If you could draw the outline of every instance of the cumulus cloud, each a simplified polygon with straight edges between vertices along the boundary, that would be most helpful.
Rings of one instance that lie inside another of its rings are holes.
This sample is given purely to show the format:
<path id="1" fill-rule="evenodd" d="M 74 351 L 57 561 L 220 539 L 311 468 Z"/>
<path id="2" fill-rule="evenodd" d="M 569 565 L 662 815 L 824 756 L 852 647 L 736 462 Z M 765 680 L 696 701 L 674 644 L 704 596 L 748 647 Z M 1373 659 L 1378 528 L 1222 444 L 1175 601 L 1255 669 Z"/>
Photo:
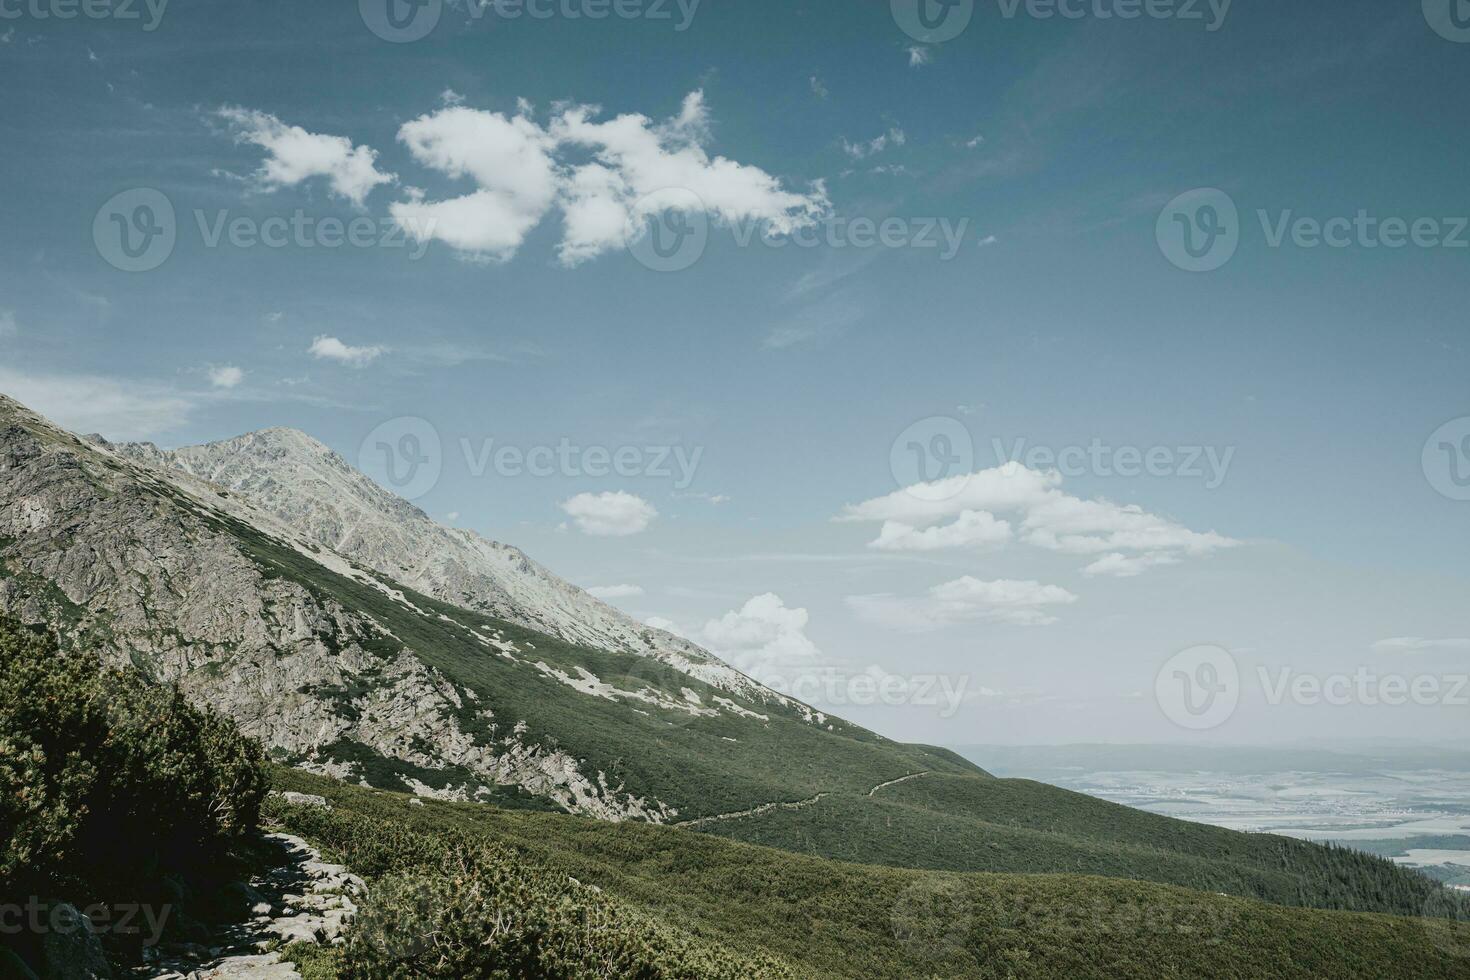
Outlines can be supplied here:
<path id="1" fill-rule="evenodd" d="M 810 620 L 806 608 L 788 608 L 779 595 L 766 593 L 749 599 L 740 609 L 729 611 L 719 618 L 708 620 L 697 637 L 702 644 L 745 673 L 758 678 L 772 673 L 807 670 L 821 661 L 821 652 L 805 633 Z"/>
<path id="2" fill-rule="evenodd" d="M 638 496 L 624 492 L 606 492 L 600 494 L 584 493 L 576 495 L 561 504 L 561 509 L 570 516 L 578 529 L 587 535 L 613 537 L 630 536 L 646 530 L 658 513 L 652 504 Z"/>
<path id="3" fill-rule="evenodd" d="M 879 550 L 892 551 L 929 551 L 965 547 L 990 547 L 1005 544 L 1011 540 L 1012 532 L 1010 524 L 984 511 L 965 510 L 951 524 L 920 529 L 898 521 L 885 521 L 878 537 L 868 546 Z"/>
<path id="4" fill-rule="evenodd" d="M 243 370 L 235 366 L 224 365 L 208 368 L 207 375 L 211 385 L 217 388 L 228 389 L 236 387 L 243 381 L 244 375 Z"/>
<path id="5" fill-rule="evenodd" d="M 386 348 L 378 345 L 362 346 L 349 345 L 334 337 L 322 335 L 315 338 L 308 352 L 317 358 L 334 361 L 354 367 L 364 367 L 386 352 Z"/>
<path id="6" fill-rule="evenodd" d="M 886 628 L 910 632 L 926 632 L 968 622 L 988 622 L 1022 626 L 1040 626 L 1054 623 L 1053 607 L 1075 603 L 1078 597 L 1063 588 L 1034 581 L 999 580 L 983 581 L 969 575 L 933 587 L 922 597 L 905 597 L 886 594 L 849 596 L 845 599 L 849 607 L 864 621 Z"/>
<path id="7" fill-rule="evenodd" d="M 1470 650 L 1470 638 L 1454 638 L 1432 639 L 1417 637 L 1397 637 L 1381 640 L 1373 644 L 1373 649 L 1380 652 L 1402 653 L 1423 652 L 1438 650 Z"/>
<path id="8" fill-rule="evenodd" d="M 222 107 L 216 114 L 229 124 L 237 142 L 255 144 L 269 154 L 254 178 L 268 189 L 295 185 L 316 177 L 325 178 L 332 192 L 360 207 L 374 187 L 395 181 L 396 175 L 376 169 L 377 152 L 366 146 L 355 146 L 345 137 L 311 133 L 299 126 L 288 125 L 271 114 L 239 107 Z"/>
<path id="9" fill-rule="evenodd" d="M 547 132 L 524 114 L 513 116 L 451 104 L 402 125 L 398 137 L 418 163 L 452 178 L 472 180 L 478 189 L 466 195 L 430 202 L 421 191 L 413 190 L 408 199 L 391 205 L 390 214 L 417 240 L 437 239 L 470 256 L 491 261 L 508 261 L 557 199 L 559 179 L 552 155 L 556 145 Z"/>
<path id="10" fill-rule="evenodd" d="M 637 113 L 603 120 L 598 106 L 576 104 L 560 105 L 546 126 L 532 118 L 532 105 L 520 99 L 515 115 L 470 108 L 454 90 L 443 91 L 440 108 L 403 124 L 397 137 L 418 164 L 450 179 L 471 181 L 473 188 L 456 196 L 436 197 L 414 186 L 388 207 L 392 217 L 415 242 L 442 241 L 468 260 L 504 263 L 514 257 L 528 236 L 555 209 L 564 216 L 559 258 L 571 267 L 636 241 L 647 229 L 647 218 L 668 211 L 702 212 L 715 222 L 760 222 L 779 235 L 812 225 L 830 209 L 821 181 L 805 192 L 792 191 L 766 170 L 709 152 L 710 120 L 702 90 L 688 93 L 675 117 L 659 122 Z M 259 111 L 228 107 L 218 110 L 240 141 L 260 145 L 269 155 L 255 179 L 266 187 L 290 186 L 313 177 L 326 177 L 334 192 L 360 205 L 375 186 L 397 180 L 397 175 L 376 170 L 377 151 L 341 137 L 313 134 Z"/>
<path id="11" fill-rule="evenodd" d="M 972 546 L 988 534 L 990 544 L 999 543 L 999 525 L 1011 523 L 998 520 L 989 525 L 978 515 L 1014 514 L 1016 536 L 1024 543 L 1058 553 L 1091 559 L 1083 571 L 1090 575 L 1134 576 L 1149 568 L 1177 563 L 1187 557 L 1202 557 L 1240 543 L 1215 532 L 1197 532 L 1134 505 L 1121 505 L 1102 499 L 1085 500 L 1063 492 L 1059 472 L 1033 470 L 1013 461 L 998 467 L 914 485 L 887 495 L 846 507 L 836 520 L 847 522 L 883 522 L 883 529 L 870 546 L 890 550 L 927 550 Z"/>
<path id="12" fill-rule="evenodd" d="M 932 61 L 932 53 L 929 48 L 919 45 L 908 47 L 907 52 L 909 58 L 909 63 L 910 67 L 917 68 L 927 65 Z"/>
<path id="13" fill-rule="evenodd" d="M 760 221 L 779 235 L 810 225 L 828 211 L 828 199 L 820 183 L 804 194 L 785 189 L 780 180 L 762 169 L 720 156 L 710 157 L 704 145 L 709 139 L 709 117 L 702 90 L 687 95 L 678 115 L 659 124 L 640 114 L 627 114 L 597 122 L 598 108 L 584 105 L 566 108 L 553 121 L 550 131 L 557 144 L 591 152 L 594 161 L 571 169 L 564 196 L 565 232 L 559 251 L 562 262 L 572 266 L 627 244 L 643 230 L 646 217 L 664 210 L 702 210 L 716 222 Z"/>
<path id="14" fill-rule="evenodd" d="M 595 598 L 606 600 L 637 597 L 645 595 L 644 589 L 640 586 L 624 584 L 617 585 L 588 587 L 586 591 Z"/>

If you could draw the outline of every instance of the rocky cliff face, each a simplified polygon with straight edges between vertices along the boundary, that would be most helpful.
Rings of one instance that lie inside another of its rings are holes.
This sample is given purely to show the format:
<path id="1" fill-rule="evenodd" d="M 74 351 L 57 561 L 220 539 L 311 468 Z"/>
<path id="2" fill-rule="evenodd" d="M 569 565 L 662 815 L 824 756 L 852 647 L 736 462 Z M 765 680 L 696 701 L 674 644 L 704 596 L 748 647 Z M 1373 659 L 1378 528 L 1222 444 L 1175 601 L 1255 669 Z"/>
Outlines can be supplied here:
<path id="1" fill-rule="evenodd" d="M 607 819 L 665 820 L 675 812 L 662 803 L 624 791 L 515 717 L 500 717 L 476 692 L 429 665 L 373 611 L 333 595 L 347 586 L 380 597 L 386 609 L 413 616 L 428 615 L 375 571 L 403 562 L 416 579 L 444 595 L 484 584 L 474 604 L 526 622 L 558 625 L 559 632 L 639 649 L 637 632 L 616 616 L 603 615 L 584 628 L 569 619 L 581 595 L 511 549 L 443 531 L 405 503 L 382 499 L 326 450 L 297 433 L 266 433 L 239 440 L 243 462 L 230 468 L 227 450 L 213 449 L 221 464 L 205 469 L 203 454 L 193 456 L 200 470 L 251 490 L 274 509 L 271 514 L 179 467 L 178 473 L 155 466 L 168 457 L 139 447 L 123 452 L 80 440 L 0 395 L 0 611 L 32 624 L 48 623 L 61 637 L 116 664 L 132 663 L 158 681 L 178 683 L 191 697 L 229 715 L 280 757 L 318 771 L 360 779 L 365 758 L 423 776 L 402 781 L 424 794 L 474 799 L 513 786 L 570 810 Z M 525 568 L 524 575 L 572 598 L 548 614 L 530 606 L 491 572 L 508 567 Z M 740 689 L 751 683 L 704 653 L 666 643 L 656 653 Z M 518 662 L 519 646 L 484 627 L 471 630 L 440 612 L 438 628 L 470 633 L 487 655 Z M 370 569 L 320 545 L 327 537 L 373 564 Z M 507 555 L 505 562 L 468 565 L 460 555 Z M 436 543 L 453 542 L 459 549 L 440 562 L 430 555 Z M 269 473 L 271 459 L 283 467 L 279 478 Z M 545 663 L 525 670 L 545 678 Z"/>
<path id="2" fill-rule="evenodd" d="M 296 430 L 275 428 L 205 445 L 165 451 L 147 443 L 112 445 L 94 437 L 98 444 L 148 466 L 184 473 L 238 495 L 308 541 L 376 571 L 419 592 L 581 645 L 654 657 L 712 685 L 762 701 L 778 697 L 683 638 L 643 625 L 551 573 L 517 548 L 434 523 L 423 511 L 378 486 L 323 444 Z"/>

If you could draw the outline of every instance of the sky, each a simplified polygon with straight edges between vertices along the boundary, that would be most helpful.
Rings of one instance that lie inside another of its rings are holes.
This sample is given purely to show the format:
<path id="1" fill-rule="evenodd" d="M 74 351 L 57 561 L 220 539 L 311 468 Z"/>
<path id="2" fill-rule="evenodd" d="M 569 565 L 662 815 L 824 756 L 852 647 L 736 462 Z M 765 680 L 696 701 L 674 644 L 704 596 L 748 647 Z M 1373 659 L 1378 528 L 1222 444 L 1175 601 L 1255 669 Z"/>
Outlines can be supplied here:
<path id="1" fill-rule="evenodd" d="M 1345 737 L 1462 738 L 1470 711 L 1470 626 L 1465 549 L 1470 523 L 1470 335 L 1467 308 L 1470 13 L 1446 0 L 1272 4 L 1103 0 L 694 1 L 690 0 L 363 0 L 358 4 L 0 0 L 0 389 L 73 429 L 176 447 L 281 425 L 308 431 L 440 521 L 508 542 L 640 619 L 682 633 L 771 684 L 892 737 L 937 743 L 1188 742 L 1239 744 Z"/>

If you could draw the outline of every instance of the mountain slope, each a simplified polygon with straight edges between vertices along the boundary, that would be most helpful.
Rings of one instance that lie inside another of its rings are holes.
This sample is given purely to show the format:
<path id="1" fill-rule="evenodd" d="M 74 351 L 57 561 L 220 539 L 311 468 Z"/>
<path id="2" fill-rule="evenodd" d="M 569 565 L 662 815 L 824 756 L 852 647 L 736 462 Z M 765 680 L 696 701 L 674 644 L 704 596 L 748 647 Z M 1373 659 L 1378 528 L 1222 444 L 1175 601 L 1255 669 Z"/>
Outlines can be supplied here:
<path id="1" fill-rule="evenodd" d="M 322 796 L 332 808 L 269 804 L 274 815 L 366 876 L 433 872 L 423 855 L 484 841 L 513 850 L 515 866 L 606 895 L 673 927 L 749 955 L 759 952 L 778 957 L 802 978 L 1026 977 L 1343 978 L 1424 980 L 1464 976 L 1470 960 L 1470 923 L 1297 909 L 1155 884 L 1069 874 L 950 874 L 849 864 L 655 826 L 601 824 L 569 817 L 436 802 L 414 807 L 402 796 L 362 790 L 298 772 L 277 772 L 277 786 Z M 369 922 L 389 917 L 368 911 Z"/>
<path id="2" fill-rule="evenodd" d="M 32 624 L 46 623 L 70 648 L 137 665 L 155 681 L 177 683 L 189 698 L 231 717 L 280 762 L 375 787 L 525 809 L 553 809 L 607 820 L 664 823 L 867 863 L 959 870 L 1086 871 L 1155 880 L 1309 906 L 1411 912 L 1437 889 L 1419 875 L 1315 846 L 1149 818 L 1039 784 L 997 780 L 949 751 L 896 743 L 757 686 L 696 648 L 621 643 L 600 624 L 595 647 L 415 591 L 381 571 L 323 546 L 317 520 L 333 491 L 307 488 L 301 517 L 284 487 L 312 484 L 295 470 L 279 481 L 257 460 L 234 492 L 140 450 L 83 442 L 0 395 L 0 610 Z M 320 457 L 329 474 L 346 465 L 289 432 L 277 431 L 254 450 Z M 373 492 L 340 473 L 324 483 L 372 499 Z M 537 587 L 586 598 L 547 574 Z M 414 510 L 407 518 L 415 536 L 436 534 Z M 379 539 L 394 537 L 381 508 L 372 515 Z M 467 605 L 496 607 L 495 597 Z"/>
<path id="3" fill-rule="evenodd" d="M 472 532 L 440 526 L 415 506 L 381 488 L 324 445 L 298 430 L 275 428 L 209 444 L 166 451 L 148 443 L 114 445 L 92 438 L 122 455 L 158 467 L 174 469 L 246 497 L 254 507 L 269 514 L 310 541 L 391 578 L 418 592 L 566 640 L 604 650 L 651 655 L 713 685 L 761 701 L 775 695 L 680 637 L 643 625 L 551 573 L 514 547 L 485 539 Z"/>
<path id="4" fill-rule="evenodd" d="M 323 772 L 425 794 L 549 806 L 603 818 L 669 822 L 845 787 L 856 790 L 918 770 L 979 771 L 954 757 L 893 743 L 759 687 L 695 648 L 687 654 L 606 650 L 582 646 L 419 594 L 310 540 L 241 497 L 187 474 L 151 466 L 102 445 L 85 443 L 7 399 L 0 407 L 0 607 L 29 623 L 49 623 L 74 646 L 85 643 L 110 659 L 131 661 L 159 681 L 179 683 L 189 696 L 235 719 L 278 758 Z"/>

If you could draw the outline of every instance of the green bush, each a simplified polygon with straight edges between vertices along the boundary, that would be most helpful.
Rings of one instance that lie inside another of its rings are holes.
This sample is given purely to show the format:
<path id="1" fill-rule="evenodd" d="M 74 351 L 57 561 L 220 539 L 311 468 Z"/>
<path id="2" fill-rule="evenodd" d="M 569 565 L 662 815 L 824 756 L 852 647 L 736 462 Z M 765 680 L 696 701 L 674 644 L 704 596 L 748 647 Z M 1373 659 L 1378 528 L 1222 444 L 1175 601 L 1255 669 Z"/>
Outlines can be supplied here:
<path id="1" fill-rule="evenodd" d="M 48 638 L 0 618 L 0 891 L 87 896 L 128 882 L 134 875 L 194 869 L 218 858 L 256 828 L 268 781 L 261 749 L 239 734 L 232 722 L 192 708 L 175 688 L 152 686 L 136 671 L 108 671 L 84 655 L 62 655 Z"/>
<path id="2" fill-rule="evenodd" d="M 550 980 L 590 980 L 615 977 L 637 980 L 786 980 L 794 975 L 771 956 L 742 956 L 722 945 L 657 922 L 564 876 L 528 867 L 513 851 L 474 835 L 417 833 L 355 815 L 272 801 L 271 812 L 369 878 L 369 892 L 343 950 L 340 974 L 345 980 L 392 980 L 431 977 L 495 980 L 534 977 Z"/>

